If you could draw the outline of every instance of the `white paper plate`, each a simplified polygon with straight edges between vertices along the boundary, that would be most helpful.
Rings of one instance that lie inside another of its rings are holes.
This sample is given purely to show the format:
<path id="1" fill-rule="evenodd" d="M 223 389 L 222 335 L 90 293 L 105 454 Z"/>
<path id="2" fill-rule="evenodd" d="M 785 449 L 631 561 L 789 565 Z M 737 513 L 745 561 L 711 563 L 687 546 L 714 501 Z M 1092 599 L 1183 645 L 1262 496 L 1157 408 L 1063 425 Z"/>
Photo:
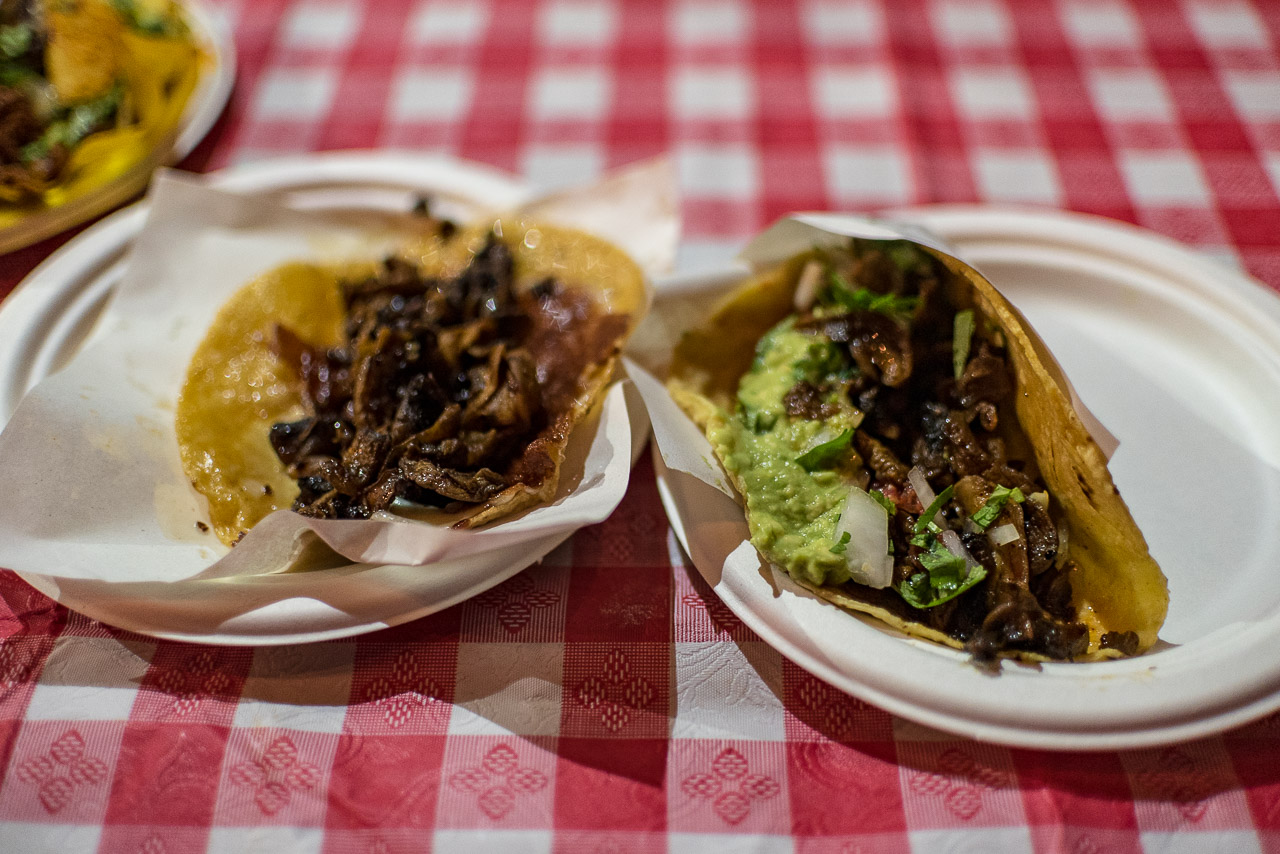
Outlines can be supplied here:
<path id="1" fill-rule="evenodd" d="M 997 678 L 978 671 L 959 652 L 914 640 L 814 598 L 776 571 L 722 571 L 726 557 L 748 536 L 736 502 L 688 475 L 667 470 L 656 453 L 661 496 L 685 549 L 725 603 L 765 640 L 806 670 L 857 697 L 927 726 L 1004 744 L 1056 749 L 1114 749 L 1167 743 L 1218 732 L 1280 708 L 1280 413 L 1280 299 L 1256 282 L 1154 234 L 1107 220 L 1063 213 L 971 207 L 938 207 L 896 212 L 893 216 L 929 227 L 992 280 L 1027 315 L 1058 357 L 1084 401 L 1121 442 L 1110 469 L 1170 582 L 1171 609 L 1156 650 L 1135 659 L 1091 664 L 1050 664 L 1037 668 L 1006 662 Z"/>
<path id="2" fill-rule="evenodd" d="M 159 164 L 176 163 L 192 152 L 213 127 L 230 97 L 236 74 L 235 45 L 226 22 L 198 1 L 184 0 L 184 11 L 195 40 L 210 57 L 209 67 L 199 80 L 186 106 L 170 150 L 158 159 Z M 31 244 L 85 222 L 139 194 L 146 186 L 157 161 L 153 159 L 129 170 L 112 181 L 62 205 L 41 210 L 0 231 L 0 253 L 8 252 Z"/>
<path id="3" fill-rule="evenodd" d="M 155 636 L 201 643 L 260 645 L 321 641 L 355 635 L 402 623 L 448 607 L 500 583 L 545 556 L 570 535 L 560 534 L 496 552 L 482 569 L 461 561 L 424 567 L 352 565 L 309 576 L 302 595 L 296 574 L 255 578 L 125 585 L 21 575 L 30 585 L 72 609 L 114 626 Z M 45 261 L 0 305 L 0 429 L 28 388 L 66 363 L 92 334 L 94 322 L 123 273 L 123 257 L 146 217 L 145 203 L 112 215 L 85 231 Z M 418 196 L 430 195 L 436 213 L 467 220 L 485 211 L 515 208 L 529 195 L 525 187 L 502 173 L 472 164 L 418 155 L 368 152 L 307 156 L 237 168 L 208 176 L 221 189 L 285 194 L 294 206 L 406 212 Z M 361 593 L 355 602 L 344 585 L 341 609 L 329 604 L 329 590 L 355 571 L 361 573 Z M 644 423 L 632 423 L 633 456 L 639 452 L 647 434 Z M 628 408 L 642 420 L 642 406 Z M 235 587 L 235 597 L 226 596 L 227 585 Z"/>

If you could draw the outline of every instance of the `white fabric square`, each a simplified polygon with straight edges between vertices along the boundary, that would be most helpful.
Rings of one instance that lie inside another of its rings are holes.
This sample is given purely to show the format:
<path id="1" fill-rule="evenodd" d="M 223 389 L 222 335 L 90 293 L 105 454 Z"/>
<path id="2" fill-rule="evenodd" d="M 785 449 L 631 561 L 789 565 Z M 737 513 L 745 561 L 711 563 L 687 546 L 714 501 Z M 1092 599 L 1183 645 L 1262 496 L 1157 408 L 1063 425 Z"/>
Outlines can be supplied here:
<path id="1" fill-rule="evenodd" d="M 781 741 L 785 739 L 781 656 L 766 644 L 759 642 L 735 643 L 721 640 L 698 643 L 676 643 L 675 648 L 676 711 L 671 738 L 704 739 L 746 739 L 764 741 Z"/>
<path id="2" fill-rule="evenodd" d="M 318 120 L 328 112 L 336 89 L 336 70 L 329 68 L 301 69 L 297 68 L 276 68 L 268 71 L 258 89 L 254 103 L 254 113 L 257 118 L 267 120 Z"/>
<path id="3" fill-rule="evenodd" d="M 744 4 L 722 0 L 709 0 L 702 2 L 695 1 L 678 4 L 671 17 L 674 38 L 677 43 L 688 45 L 741 42 L 746 38 L 750 24 Z"/>
<path id="4" fill-rule="evenodd" d="M 1200 831 L 1182 829 L 1176 832 L 1159 833 L 1153 832 L 1142 832 L 1140 837 L 1143 850 L 1163 854 L 1253 854 L 1262 850 L 1257 834 L 1253 831 L 1236 830 Z"/>
<path id="5" fill-rule="evenodd" d="M 515 851 L 524 854 L 539 854 L 552 851 L 553 832 L 543 830 L 502 830 L 487 828 L 480 830 L 438 830 L 434 832 L 432 850 L 443 852 L 466 852 L 470 854 L 508 854 Z"/>
<path id="6" fill-rule="evenodd" d="M 393 82 L 390 103 L 390 112 L 393 121 L 456 121 L 463 117 L 470 105 L 473 93 L 474 83 L 470 74 L 458 68 L 434 68 L 430 69 L 409 69 L 401 72 Z"/>
<path id="7" fill-rule="evenodd" d="M 538 120 L 577 119 L 601 119 L 607 110 L 611 95 L 611 81 L 601 68 L 595 67 L 568 69 L 556 68 L 544 70 L 537 74 L 532 82 L 529 98 L 532 116 Z"/>
<path id="8" fill-rule="evenodd" d="M 1031 120 L 1035 118 L 1035 100 L 1030 87 L 1018 69 L 1010 67 L 1003 68 L 975 67 L 956 67 L 950 78 L 952 93 L 959 107 L 969 118 L 981 120 L 986 119 L 1004 119 Z"/>
<path id="9" fill-rule="evenodd" d="M 604 2 L 577 2 L 573 0 L 559 0 L 545 6 L 540 16 L 539 25 L 542 37 L 548 44 L 560 46 L 605 45 L 613 39 L 618 26 L 617 11 L 612 4 Z"/>
<path id="10" fill-rule="evenodd" d="M 934 0 L 933 13 L 934 25 L 941 40 L 956 47 L 1004 46 L 1011 41 L 1012 26 L 1002 5 L 994 0 Z"/>
<path id="11" fill-rule="evenodd" d="M 996 851 L 1005 854 L 1032 853 L 1035 849 L 1031 841 L 1029 829 L 1025 827 L 962 827 L 951 830 L 911 830 L 908 835 L 912 852 L 935 852 L 944 851 L 950 854 L 989 854 Z"/>
<path id="12" fill-rule="evenodd" d="M 261 647 L 256 650 L 233 720 L 236 728 L 283 728 L 307 732 L 342 733 L 346 709 L 350 699 L 355 645 L 348 643 L 318 643 L 298 646 Z"/>
<path id="13" fill-rule="evenodd" d="M 1270 45 L 1265 25 L 1250 4 L 1236 0 L 1195 0 L 1187 4 L 1186 8 L 1192 26 L 1203 43 L 1211 47 L 1223 49 L 1242 48 L 1269 49 Z"/>
<path id="14" fill-rule="evenodd" d="M 871 45 L 881 43 L 884 35 L 884 21 L 880 5 L 872 0 L 812 0 L 803 7 L 803 21 L 808 39 L 817 45 Z"/>
<path id="15" fill-rule="evenodd" d="M 1169 122 L 1174 120 L 1173 109 L 1163 82 L 1154 72 L 1148 69 L 1111 69 L 1092 69 L 1087 78 L 1093 102 L 1105 118 L 1113 122 L 1138 121 L 1154 121 Z"/>
<path id="16" fill-rule="evenodd" d="M 229 827 L 215 826 L 210 829 L 206 854 L 240 854 L 251 851 L 289 852 L 289 854 L 303 854 L 307 852 L 321 852 L 324 847 L 324 836 L 322 828 L 260 826 L 256 827 Z"/>
<path id="17" fill-rule="evenodd" d="M 676 152 L 677 173 L 683 193 L 690 198 L 702 198 L 748 200 L 755 198 L 758 193 L 760 180 L 758 158 L 751 146 L 731 144 L 684 144 Z"/>
<path id="18" fill-rule="evenodd" d="M 1280 195 L 1280 153 L 1266 153 L 1263 158 L 1264 166 L 1270 179 L 1272 185 L 1277 195 Z"/>
<path id="19" fill-rule="evenodd" d="M 460 643 L 458 649 L 454 708 L 449 725 L 450 735 L 558 735 L 561 717 L 564 645 L 559 643 Z"/>
<path id="20" fill-rule="evenodd" d="M 1245 118 L 1260 121 L 1280 121 L 1280 72 L 1269 70 L 1246 71 L 1242 70 L 1228 70 L 1223 72 L 1224 80 L 1229 97 L 1238 112 Z"/>
<path id="21" fill-rule="evenodd" d="M 824 166 L 827 182 L 837 202 L 854 204 L 906 202 L 909 198 L 912 183 L 906 156 L 898 149 L 891 146 L 869 146 L 835 145 L 829 147 L 824 154 Z"/>
<path id="22" fill-rule="evenodd" d="M 521 161 L 521 172 L 529 183 L 541 189 L 552 189 L 565 186 L 586 185 L 602 173 L 606 162 L 605 153 L 599 146 L 588 144 L 564 145 L 544 145 L 534 144 L 526 148 Z"/>
<path id="23" fill-rule="evenodd" d="M 1127 5 L 1117 0 L 1066 0 L 1060 7 L 1065 27 L 1072 41 L 1080 47 L 1107 48 L 1137 48 L 1141 42 L 1140 29 L 1131 11 Z"/>
<path id="24" fill-rule="evenodd" d="M 351 42 L 359 26 L 359 10 L 354 6 L 332 3 L 307 3 L 293 7 L 286 20 L 284 27 L 284 42 L 291 47 L 336 49 L 343 47 Z"/>
<path id="25" fill-rule="evenodd" d="M 789 836 L 771 836 L 759 834 L 672 833 L 667 836 L 667 851 L 671 854 L 736 854 L 747 851 L 757 854 L 792 854 L 795 850 L 795 840 Z"/>
<path id="26" fill-rule="evenodd" d="M 140 684 L 146 673 L 156 644 L 132 641 L 126 644 L 114 638 L 65 635 L 56 640 L 34 689 L 26 713 L 26 720 L 128 720 Z"/>
<path id="27" fill-rule="evenodd" d="M 1210 203 L 1210 195 L 1200 170 L 1192 156 L 1184 152 L 1162 152 L 1128 151 L 1120 153 L 1119 162 L 1129 193 L 1139 204 L 1155 206 L 1173 205 L 1206 206 Z"/>
<path id="28" fill-rule="evenodd" d="M 849 119 L 882 118 L 894 114 L 897 103 L 897 88 L 890 72 L 884 67 L 876 65 L 859 66 L 827 66 L 816 69 L 813 80 L 813 97 L 823 115 L 830 118 Z"/>
<path id="29" fill-rule="evenodd" d="M 476 42 L 488 24 L 490 6 L 483 0 L 441 0 L 420 5 L 413 15 L 410 26 L 411 39 L 414 43 L 424 45 L 451 44 L 467 44 Z"/>
<path id="30" fill-rule="evenodd" d="M 101 825 L 63 825 L 43 823 L 11 822 L 0 822 L 0 851 L 28 854 L 64 854 L 68 852 L 98 851 L 102 829 Z"/>
<path id="31" fill-rule="evenodd" d="M 975 174 L 983 199 L 987 201 L 995 201 L 1058 204 L 1062 195 L 1059 181 L 1051 162 L 1040 153 L 1035 151 L 982 150 L 974 156 Z"/>
<path id="32" fill-rule="evenodd" d="M 673 77 L 673 108 L 678 117 L 687 120 L 726 120 L 750 118 L 754 111 L 752 82 L 750 77 L 743 69 L 735 67 L 680 68 Z"/>

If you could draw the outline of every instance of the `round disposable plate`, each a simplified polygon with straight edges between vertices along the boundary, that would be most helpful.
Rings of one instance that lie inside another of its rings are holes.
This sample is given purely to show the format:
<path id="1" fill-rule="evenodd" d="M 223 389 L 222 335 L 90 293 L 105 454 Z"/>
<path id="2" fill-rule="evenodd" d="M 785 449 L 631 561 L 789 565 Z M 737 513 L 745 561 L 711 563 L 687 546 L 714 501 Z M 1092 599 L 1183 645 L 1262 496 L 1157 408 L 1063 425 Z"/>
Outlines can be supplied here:
<path id="1" fill-rule="evenodd" d="M 145 188 L 153 168 L 159 163 L 176 163 L 189 154 L 211 130 L 229 99 L 236 73 L 235 45 L 226 23 L 199 2 L 184 0 L 182 5 L 193 36 L 209 57 L 209 66 L 198 82 L 186 106 L 170 150 L 160 157 L 145 161 L 112 181 L 64 204 L 35 212 L 6 228 L 0 229 L 0 253 L 12 251 L 78 225 L 130 199 Z"/>
<path id="2" fill-rule="evenodd" d="M 439 611 L 502 582 L 548 554 L 570 535 L 558 534 L 492 553 L 482 569 L 467 560 L 424 567 L 351 565 L 329 569 L 308 579 L 305 595 L 299 595 L 295 575 L 166 583 L 113 584 L 21 574 L 32 586 L 70 608 L 114 626 L 167 639 L 234 645 L 269 645 L 328 640 L 370 632 Z M 144 223 L 145 202 L 116 213 L 82 233 L 44 262 L 0 306 L 0 429 L 28 389 L 69 361 L 92 334 L 94 323 L 123 272 L 125 253 Z M 224 189 L 285 195 L 294 207 L 404 212 L 421 196 L 430 196 L 435 212 L 465 220 L 486 211 L 512 209 L 528 197 L 526 188 L 505 174 L 469 163 L 404 154 L 371 152 L 305 156 L 234 168 L 208 176 L 214 186 Z M 361 592 L 354 599 L 344 577 L 361 573 Z M 639 446 L 647 435 L 643 424 L 632 423 L 633 441 Z"/>
<path id="3" fill-rule="evenodd" d="M 1280 300 L 1259 283 L 1147 231 L 1101 219 L 1064 213 L 970 207 L 925 207 L 891 215 L 930 228 L 993 281 L 1026 314 L 1057 356 L 1086 405 L 1120 441 L 1110 470 L 1169 580 L 1170 609 L 1156 649 L 1133 659 L 1083 664 L 1057 663 L 1034 667 L 1006 661 L 996 677 L 973 666 L 964 653 L 911 638 L 817 600 L 777 571 L 724 572 L 724 559 L 748 537 L 741 510 L 733 500 L 688 475 L 667 470 L 656 453 L 662 499 L 691 558 L 728 606 L 765 640 L 806 670 L 857 697 L 926 726 L 1006 744 L 1055 749 L 1111 749 L 1167 743 L 1218 732 L 1280 709 L 1280 432 Z"/>

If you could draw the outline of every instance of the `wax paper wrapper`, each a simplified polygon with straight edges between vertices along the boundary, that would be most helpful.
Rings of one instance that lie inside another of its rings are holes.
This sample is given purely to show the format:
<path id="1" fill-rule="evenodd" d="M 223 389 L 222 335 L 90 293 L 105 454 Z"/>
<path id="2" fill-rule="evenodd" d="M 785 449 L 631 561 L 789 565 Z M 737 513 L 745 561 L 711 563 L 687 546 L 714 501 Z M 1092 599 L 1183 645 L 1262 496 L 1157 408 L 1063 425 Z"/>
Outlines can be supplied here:
<path id="1" fill-rule="evenodd" d="M 9 494 L 0 506 L 0 565 L 25 573 L 98 582 L 145 582 L 253 576 L 334 563 L 334 551 L 348 563 L 421 565 L 486 556 L 601 521 L 616 507 L 626 488 L 636 439 L 632 427 L 645 428 L 621 386 L 612 387 L 598 407 L 598 416 L 579 425 L 572 438 L 559 494 L 551 503 L 482 529 L 462 531 L 439 525 L 391 517 L 364 521 L 307 519 L 286 510 L 271 514 L 230 551 L 198 527 L 203 503 L 183 475 L 172 425 L 175 401 L 190 358 L 221 304 L 244 283 L 283 263 L 300 260 L 323 262 L 378 258 L 407 238 L 411 217 L 336 209 L 292 209 L 279 193 L 241 194 L 212 189 L 199 179 L 161 173 L 152 188 L 147 223 L 135 241 L 121 287 L 82 350 L 66 368 L 43 381 L 26 396 L 0 436 L 0 472 Z M 594 185 L 528 201 L 518 214 L 591 231 L 629 252 L 651 277 L 671 266 L 679 227 L 672 169 L 661 159 L 626 168 Z M 488 210 L 484 197 L 459 200 L 462 215 L 477 220 L 505 211 Z"/>
<path id="2" fill-rule="evenodd" d="M 668 469 L 689 474 L 729 496 L 736 496 L 702 431 L 672 401 L 659 377 L 665 377 L 670 352 L 684 330 L 700 322 L 717 300 L 729 292 L 754 271 L 766 269 L 817 245 L 836 245 L 853 236 L 881 240 L 910 240 L 961 261 L 954 250 L 928 231 L 909 223 L 898 223 L 847 214 L 803 213 L 784 218 L 756 237 L 741 251 L 736 268 L 687 279 L 675 278 L 659 289 L 653 309 L 642 327 L 627 369 L 647 405 L 656 444 Z M 1106 456 L 1110 457 L 1119 443 L 1086 408 L 1051 353 L 1041 354 L 1069 396 L 1077 413 Z"/>

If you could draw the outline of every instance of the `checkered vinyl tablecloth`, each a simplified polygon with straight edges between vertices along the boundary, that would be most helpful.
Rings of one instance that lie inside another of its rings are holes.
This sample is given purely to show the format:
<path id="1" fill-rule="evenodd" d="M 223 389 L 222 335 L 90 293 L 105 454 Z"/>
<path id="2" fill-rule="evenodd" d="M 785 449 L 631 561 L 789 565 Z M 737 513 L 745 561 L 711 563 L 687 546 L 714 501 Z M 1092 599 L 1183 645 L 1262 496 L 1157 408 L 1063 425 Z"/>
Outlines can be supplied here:
<path id="1" fill-rule="evenodd" d="M 467 851 L 977 851 L 1280 851 L 1280 716 L 1198 743 L 1122 753 L 1060 754 L 998 748 L 924 730 L 834 691 L 776 654 L 723 606 L 673 544 L 646 460 L 619 511 L 511 581 L 435 617 L 349 641 L 281 648 L 198 647 L 127 635 L 68 612 L 0 571 L 0 851 L 224 852 Z M 722 258 L 778 214 L 800 208 L 872 209 L 911 203 L 970 201 L 1029 203 L 1103 214 L 1159 230 L 1280 286 L 1280 4 L 1244 1 L 1160 3 L 1143 0 L 853 0 L 770 3 L 553 2 L 393 0 L 232 0 L 218 4 L 233 26 L 242 65 L 229 113 L 186 165 L 201 170 L 313 149 L 385 147 L 442 151 L 503 167 L 547 186 L 588 179 L 611 166 L 667 151 L 676 159 L 684 193 L 685 266 Z M 0 259 L 1 295 L 66 237 Z"/>

